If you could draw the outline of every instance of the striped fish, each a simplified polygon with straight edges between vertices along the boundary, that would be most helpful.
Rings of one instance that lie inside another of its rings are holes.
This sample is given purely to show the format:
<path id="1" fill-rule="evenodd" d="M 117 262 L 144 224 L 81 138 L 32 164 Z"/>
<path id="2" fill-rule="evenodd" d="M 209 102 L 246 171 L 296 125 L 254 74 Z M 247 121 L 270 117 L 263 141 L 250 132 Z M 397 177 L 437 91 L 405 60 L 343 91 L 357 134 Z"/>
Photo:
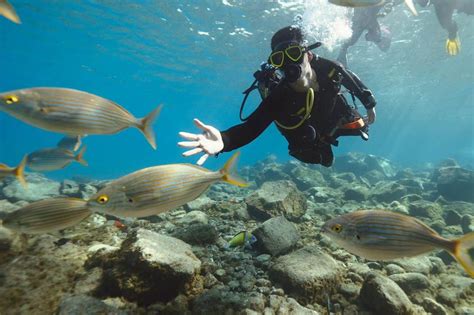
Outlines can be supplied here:
<path id="1" fill-rule="evenodd" d="M 81 145 L 82 144 L 80 136 L 71 137 L 65 136 L 57 143 L 57 147 L 72 151 L 77 151 Z"/>
<path id="2" fill-rule="evenodd" d="M 337 244 L 352 253 L 370 260 L 389 260 L 420 255 L 438 249 L 447 250 L 461 264 L 469 275 L 474 277 L 474 232 L 469 233 L 457 240 L 449 240 L 442 237 L 435 231 L 420 221 L 412 217 L 384 210 L 363 210 L 345 214 L 330 220 L 323 225 L 322 233 L 328 236 Z"/>
<path id="3" fill-rule="evenodd" d="M 73 226 L 77 224 L 86 218 L 92 213 L 87 207 L 87 202 L 81 199 L 73 198 L 57 198 L 53 199 L 48 199 L 35 202 L 8 214 L 3 221 L 3 227 L 20 232 L 33 234 L 40 233 L 46 233 L 61 230 Z"/>
<path id="4" fill-rule="evenodd" d="M 26 181 L 24 177 L 24 171 L 27 161 L 27 156 L 25 156 L 20 163 L 16 168 L 10 167 L 5 164 L 0 164 L 0 181 L 9 176 L 15 176 L 20 183 L 25 187 L 27 186 Z"/>
<path id="5" fill-rule="evenodd" d="M 6 18 L 15 23 L 20 24 L 21 24 L 20 18 L 19 17 L 15 11 L 14 7 L 6 0 L 0 0 L 0 15 L 2 15 Z"/>
<path id="6" fill-rule="evenodd" d="M 50 131 L 61 133 L 70 136 L 82 136 L 90 134 L 100 135 L 117 133 L 129 127 L 136 127 L 142 132 L 152 147 L 156 150 L 155 135 L 151 125 L 160 111 L 161 105 L 144 118 L 138 119 L 121 106 L 111 101 L 89 93 L 72 89 L 58 88 L 31 88 L 0 93 L 0 110 L 5 112 L 28 124 Z"/>
<path id="7" fill-rule="evenodd" d="M 112 182 L 92 196 L 88 203 L 90 210 L 120 217 L 144 217 L 161 213 L 178 207 L 197 198 L 213 183 L 222 180 L 235 185 L 243 187 L 247 184 L 231 174 L 236 162 L 239 153 L 235 153 L 226 163 L 222 170 L 214 172 L 191 164 L 171 164 L 146 168 L 127 175 Z"/>
<path id="8" fill-rule="evenodd" d="M 66 167 L 74 161 L 75 161 L 85 166 L 88 166 L 87 162 L 82 158 L 86 149 L 85 145 L 76 156 L 72 151 L 66 149 L 58 148 L 52 148 L 42 149 L 34 152 L 28 155 L 27 161 L 27 165 L 31 170 L 36 171 L 52 171 L 62 169 Z"/>

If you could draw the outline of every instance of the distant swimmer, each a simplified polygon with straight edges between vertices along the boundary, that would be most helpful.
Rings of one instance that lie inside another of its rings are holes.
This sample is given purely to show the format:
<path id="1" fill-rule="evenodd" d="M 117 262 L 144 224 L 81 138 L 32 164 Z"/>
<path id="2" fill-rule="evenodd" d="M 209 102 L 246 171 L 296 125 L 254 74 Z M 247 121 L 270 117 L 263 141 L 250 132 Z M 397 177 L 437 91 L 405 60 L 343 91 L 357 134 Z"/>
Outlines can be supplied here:
<path id="1" fill-rule="evenodd" d="M 338 245 L 350 252 L 361 257 L 371 260 L 389 260 L 420 255 L 438 249 L 446 250 L 458 261 L 470 276 L 474 278 L 474 232 L 469 233 L 456 240 L 449 240 L 442 237 L 435 231 L 420 221 L 412 217 L 389 211 L 381 210 L 362 210 L 348 213 L 330 220 L 323 225 L 322 233 L 328 236 Z"/>
<path id="2" fill-rule="evenodd" d="M 388 51 L 391 45 L 392 36 L 390 30 L 385 26 L 379 24 L 378 18 L 382 15 L 381 13 L 385 8 L 385 6 L 374 6 L 376 7 L 360 8 L 355 8 L 353 14 L 351 26 L 352 34 L 350 38 L 345 42 L 343 44 L 337 59 L 340 62 L 345 66 L 348 66 L 347 53 L 349 48 L 357 43 L 362 34 L 366 31 L 365 38 L 368 41 L 375 43 L 380 50 L 384 52 Z M 390 6 L 389 10 L 391 10 Z"/>
<path id="3" fill-rule="evenodd" d="M 146 168 L 135 172 L 113 181 L 107 185 L 90 198 L 88 205 L 92 211 L 122 217 L 144 217 L 158 214 L 178 207 L 197 198 L 208 189 L 211 184 L 221 180 L 234 185 L 242 187 L 248 186 L 245 182 L 231 173 L 237 161 L 238 153 L 235 153 L 220 171 L 212 171 L 190 164 L 171 164 Z"/>
<path id="4" fill-rule="evenodd" d="M 93 213 L 87 208 L 87 202 L 81 199 L 75 198 L 53 198 L 34 202 L 22 208 L 7 214 L 2 223 L 3 226 L 11 230 L 20 232 L 33 234 L 55 232 L 73 226 L 77 224 Z"/>
<path id="5" fill-rule="evenodd" d="M 458 27 L 456 22 L 454 21 L 453 16 L 455 10 L 460 13 L 464 13 L 468 15 L 474 15 L 474 0 L 417 0 L 417 2 L 420 6 L 425 7 L 431 4 L 434 6 L 438 21 L 442 28 L 448 32 L 448 38 L 445 47 L 448 54 L 452 56 L 456 55 L 460 52 L 461 44 L 458 34 Z"/>
<path id="6" fill-rule="evenodd" d="M 14 7 L 6 0 L 0 0 L 0 15 L 2 15 L 6 18 L 15 23 L 20 24 L 21 24 L 21 21 L 19 17 L 15 11 Z"/>
<path id="7" fill-rule="evenodd" d="M 78 90 L 59 88 L 30 88 L 0 93 L 0 110 L 5 112 L 29 124 L 46 130 L 61 133 L 73 137 L 93 134 L 97 135 L 114 134 L 130 127 L 138 128 L 144 135 L 152 147 L 156 149 L 155 135 L 152 126 L 154 120 L 161 110 L 160 105 L 144 118 L 138 119 L 120 105 L 102 97 Z"/>
<path id="8" fill-rule="evenodd" d="M 199 134 L 180 132 L 180 136 L 186 140 L 177 144 L 187 150 L 182 155 L 187 156 L 202 154 L 196 163 L 201 166 L 209 156 L 231 151 L 249 144 L 265 131 L 273 123 L 287 140 L 289 154 L 303 163 L 320 164 L 329 168 L 334 162 L 332 147 L 338 145 L 338 136 L 359 136 L 364 140 L 368 140 L 368 125 L 375 122 L 376 114 L 375 109 L 376 101 L 372 93 L 356 75 L 338 62 L 323 58 L 313 53 L 312 50 L 320 46 L 319 42 L 309 45 L 305 41 L 302 29 L 297 26 L 288 26 L 276 31 L 271 40 L 271 52 L 266 63 L 261 65 L 261 70 L 254 73 L 255 81 L 244 93 L 246 95 L 241 106 L 240 118 L 243 122 L 224 131 L 219 130 L 196 119 L 194 123 L 203 132 Z M 246 118 L 242 117 L 244 102 L 251 91 L 258 88 L 263 99 L 255 111 Z M 364 117 L 348 103 L 343 91 L 349 92 L 354 103 L 358 99 L 366 110 L 368 116 Z"/>
<path id="9" fill-rule="evenodd" d="M 10 167 L 4 164 L 0 164 L 0 181 L 9 176 L 13 176 L 16 177 L 19 182 L 25 187 L 27 186 L 26 181 L 24 177 L 24 170 L 27 163 L 27 156 L 25 156 L 17 167 Z"/>
<path id="10" fill-rule="evenodd" d="M 393 0 L 328 0 L 330 3 L 342 6 L 355 8 L 360 7 L 378 6 L 391 2 L 393 2 Z M 413 2 L 413 0 L 404 0 L 405 3 L 412 13 L 416 16 L 417 12 Z M 396 1 L 399 2 L 398 0 Z"/>
<path id="11" fill-rule="evenodd" d="M 70 164 L 75 161 L 81 164 L 81 165 L 88 166 L 88 163 L 84 160 L 83 156 L 86 150 L 86 146 L 84 146 L 76 156 L 72 151 L 66 149 L 60 148 L 49 148 L 38 150 L 28 155 L 27 165 L 31 170 L 40 172 L 49 171 L 59 170 L 65 168 Z"/>

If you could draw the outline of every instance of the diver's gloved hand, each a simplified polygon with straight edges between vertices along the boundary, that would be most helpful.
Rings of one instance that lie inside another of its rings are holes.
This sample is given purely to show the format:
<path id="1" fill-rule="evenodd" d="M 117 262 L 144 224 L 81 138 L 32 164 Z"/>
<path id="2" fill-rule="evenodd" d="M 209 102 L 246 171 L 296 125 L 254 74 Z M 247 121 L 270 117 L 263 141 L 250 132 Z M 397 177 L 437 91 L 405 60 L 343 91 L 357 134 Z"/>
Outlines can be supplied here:
<path id="1" fill-rule="evenodd" d="M 179 135 L 185 139 L 189 141 L 178 142 L 178 145 L 185 148 L 194 148 L 190 150 L 183 153 L 183 156 L 187 157 L 204 152 L 197 162 L 198 165 L 202 165 L 207 159 L 210 155 L 214 155 L 222 151 L 224 145 L 221 134 L 217 129 L 211 126 L 203 124 L 200 120 L 194 119 L 194 124 L 204 132 L 201 134 L 195 134 L 184 132 L 180 132 Z"/>
<path id="2" fill-rule="evenodd" d="M 367 109 L 367 116 L 365 117 L 364 118 L 365 123 L 370 125 L 374 123 L 376 119 L 376 112 L 374 106 L 373 108 Z"/>
<path id="3" fill-rule="evenodd" d="M 461 45 L 459 38 L 455 37 L 457 38 L 452 39 L 448 38 L 446 42 L 446 49 L 448 54 L 452 56 L 453 56 L 457 55 L 460 51 Z"/>

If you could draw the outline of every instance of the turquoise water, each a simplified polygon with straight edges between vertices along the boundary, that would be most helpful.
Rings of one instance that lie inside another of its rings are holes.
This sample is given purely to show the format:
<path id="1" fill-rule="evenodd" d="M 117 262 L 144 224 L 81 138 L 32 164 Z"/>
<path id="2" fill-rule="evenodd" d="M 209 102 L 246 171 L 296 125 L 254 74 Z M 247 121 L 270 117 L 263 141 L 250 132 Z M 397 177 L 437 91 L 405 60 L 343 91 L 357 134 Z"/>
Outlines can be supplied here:
<path id="1" fill-rule="evenodd" d="M 50 86 L 74 88 L 90 92 L 118 102 L 138 117 L 144 116 L 160 103 L 165 106 L 155 125 L 158 149 L 153 151 L 138 130 L 129 129 L 113 136 L 91 136 L 86 138 L 88 168 L 76 164 L 47 176 L 59 178 L 77 175 L 101 178 L 113 178 L 150 165 L 196 161 L 181 157 L 182 150 L 177 145 L 179 131 L 197 131 L 191 121 L 195 117 L 222 130 L 239 122 L 238 113 L 243 91 L 253 80 L 252 74 L 269 53 L 269 41 L 274 31 L 292 23 L 296 15 L 300 14 L 312 40 L 319 39 L 326 45 L 316 52 L 325 58 L 336 58 L 342 40 L 348 36 L 347 25 L 349 21 L 344 9 L 327 5 L 325 1 L 176 1 L 141 1 L 137 4 L 113 1 L 11 1 L 23 21 L 22 26 L 0 18 L 0 91 L 29 87 Z M 371 139 L 367 142 L 354 138 L 341 139 L 336 156 L 352 150 L 383 156 L 407 166 L 418 165 L 450 157 L 468 165 L 474 165 L 474 88 L 474 18 L 461 14 L 455 16 L 463 46 L 459 56 L 449 57 L 444 50 L 446 35 L 437 22 L 432 8 L 414 17 L 402 6 L 397 6 L 393 13 L 380 21 L 391 29 L 393 36 L 392 47 L 388 53 L 383 53 L 362 38 L 349 52 L 349 66 L 374 93 L 378 102 L 376 124 L 371 127 Z M 32 127 L 0 112 L 0 161 L 12 165 L 17 164 L 23 155 L 41 148 L 54 146 L 62 136 Z M 252 164 L 272 153 L 282 160 L 288 159 L 286 142 L 272 125 L 260 138 L 242 149 L 242 164 Z M 229 154 L 205 163 L 208 168 L 219 168 Z M 248 102 L 248 111 L 259 102 L 255 94 Z"/>

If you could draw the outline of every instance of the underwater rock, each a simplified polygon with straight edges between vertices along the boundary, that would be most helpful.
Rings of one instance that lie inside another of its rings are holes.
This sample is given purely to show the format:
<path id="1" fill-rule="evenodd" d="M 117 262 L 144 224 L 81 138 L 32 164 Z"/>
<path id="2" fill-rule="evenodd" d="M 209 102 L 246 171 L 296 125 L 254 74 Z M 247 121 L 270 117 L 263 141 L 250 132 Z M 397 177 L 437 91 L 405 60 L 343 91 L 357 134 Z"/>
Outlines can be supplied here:
<path id="1" fill-rule="evenodd" d="M 215 201 L 204 195 L 184 205 L 184 209 L 189 212 L 197 210 L 200 211 L 206 210 L 212 207 L 215 203 Z"/>
<path id="2" fill-rule="evenodd" d="M 448 315 L 448 313 L 444 307 L 433 299 L 426 297 L 424 299 L 422 304 L 425 310 L 433 315 Z"/>
<path id="3" fill-rule="evenodd" d="M 274 256 L 286 253 L 292 248 L 294 247 L 300 238 L 299 233 L 294 224 L 290 222 L 283 216 L 277 216 L 266 221 L 251 233 L 257 238 L 256 248 L 263 252 Z"/>
<path id="4" fill-rule="evenodd" d="M 211 244 L 215 243 L 219 236 L 217 229 L 213 226 L 209 224 L 196 223 L 185 227 L 179 228 L 173 233 L 173 237 L 175 237 L 189 244 L 198 245 L 207 244 Z"/>
<path id="5" fill-rule="evenodd" d="M 363 178 L 372 186 L 377 184 L 378 183 L 386 180 L 386 176 L 381 172 L 377 170 L 371 170 L 362 176 L 360 177 Z"/>
<path id="6" fill-rule="evenodd" d="M 376 201 L 381 202 L 391 203 L 392 201 L 399 200 L 405 195 L 407 194 L 407 189 L 406 187 L 395 182 L 389 182 L 380 182 L 372 189 L 372 193 L 371 197 L 375 199 Z"/>
<path id="7" fill-rule="evenodd" d="M 258 186 L 260 187 L 263 183 L 271 181 L 287 180 L 291 179 L 290 175 L 284 170 L 282 165 L 275 162 L 277 160 L 272 158 L 270 157 L 256 164 L 252 169 L 249 175 L 253 175 Z"/>
<path id="8" fill-rule="evenodd" d="M 103 274 L 103 270 L 97 267 L 93 268 L 83 275 L 78 279 L 74 286 L 74 294 L 79 295 L 94 295 L 100 288 L 102 282 Z"/>
<path id="9" fill-rule="evenodd" d="M 320 303 L 326 303 L 325 294 L 336 291 L 337 286 L 341 279 L 340 270 L 340 266 L 333 258 L 316 247 L 308 246 L 283 256 L 279 257 L 271 267 L 269 274 L 270 278 L 273 282 L 280 283 L 286 292 L 293 294 L 299 302 L 308 303 L 316 301 Z"/>
<path id="10" fill-rule="evenodd" d="M 344 199 L 347 200 L 352 200 L 360 202 L 365 201 L 367 200 L 370 193 L 368 188 L 356 184 L 346 188 L 344 192 Z"/>
<path id="11" fill-rule="evenodd" d="M 442 216 L 443 210 L 439 204 L 432 202 L 424 200 L 418 200 L 420 201 L 415 201 L 409 204 L 409 209 L 410 215 L 414 216 L 415 217 L 421 217 L 428 218 L 434 220 L 438 219 L 442 219 Z"/>
<path id="12" fill-rule="evenodd" d="M 2 226 L 0 226 L 0 252 L 3 251 L 8 251 L 11 247 L 11 245 L 13 241 L 13 235 L 11 231 L 7 229 Z"/>
<path id="13" fill-rule="evenodd" d="M 471 216 L 467 214 L 463 216 L 462 216 L 460 224 L 461 224 L 461 227 L 464 234 L 474 231 L 474 226 L 472 222 L 472 216 Z"/>
<path id="14" fill-rule="evenodd" d="M 61 195 L 67 196 L 70 197 L 74 197 L 78 198 L 81 197 L 79 186 L 79 184 L 72 180 L 67 179 L 62 181 L 60 187 L 60 191 Z"/>
<path id="15" fill-rule="evenodd" d="M 432 269 L 432 263 L 430 259 L 428 257 L 424 256 L 419 256 L 410 258 L 399 259 L 392 262 L 402 267 L 406 272 L 411 273 L 420 273 L 425 275 L 429 275 Z"/>
<path id="16" fill-rule="evenodd" d="M 88 184 L 80 184 L 79 187 L 80 192 L 80 196 L 79 197 L 85 200 L 91 199 L 89 198 L 98 192 L 97 188 L 95 186 Z"/>
<path id="17" fill-rule="evenodd" d="M 201 211 L 190 211 L 192 212 L 185 213 L 183 217 L 178 220 L 178 223 L 183 225 L 202 224 L 208 224 L 209 220 L 207 214 Z"/>
<path id="18" fill-rule="evenodd" d="M 367 275 L 360 292 L 360 298 L 362 303 L 368 308 L 372 310 L 377 314 L 392 315 L 411 314 L 413 307 L 413 305 L 402 289 L 391 279 L 380 274 L 374 272 Z"/>
<path id="19" fill-rule="evenodd" d="M 424 186 L 422 181 L 419 179 L 402 179 L 397 181 L 397 183 L 407 188 L 407 194 L 422 194 L 424 190 Z"/>
<path id="20" fill-rule="evenodd" d="M 470 202 L 474 202 L 474 172 L 460 167 L 444 167 L 439 169 L 438 168 L 439 176 L 433 175 L 436 179 L 438 192 L 444 197 L 448 200 L 457 200 Z"/>
<path id="21" fill-rule="evenodd" d="M 238 292 L 230 292 L 227 287 L 219 286 L 205 292 L 196 298 L 192 303 L 192 314 L 201 315 L 235 314 L 233 313 L 228 313 L 232 310 L 236 313 L 240 310 L 247 309 L 250 305 L 247 294 Z"/>
<path id="22" fill-rule="evenodd" d="M 451 225 L 460 225 L 461 221 L 461 215 L 457 212 L 454 210 L 448 210 L 445 214 L 445 221 L 446 225 L 450 226 Z"/>
<path id="23" fill-rule="evenodd" d="M 303 166 L 303 164 L 299 164 L 290 171 L 291 179 L 296 185 L 299 190 L 304 191 L 312 187 L 319 186 L 327 186 L 326 182 L 323 176 L 319 171 Z"/>
<path id="24" fill-rule="evenodd" d="M 345 155 L 337 157 L 335 161 L 334 168 L 339 172 L 351 172 L 358 176 L 365 176 L 368 171 L 375 170 L 380 172 L 387 178 L 395 176 L 397 171 L 395 166 L 387 159 L 379 157 L 372 155 L 368 155 L 361 153 L 355 152 L 351 152 Z"/>
<path id="25" fill-rule="evenodd" d="M 442 303 L 451 307 L 455 307 L 459 306 L 461 299 L 465 298 L 472 300 L 474 297 L 474 279 L 455 275 L 444 274 L 439 277 L 439 279 L 442 284 L 442 288 L 438 291 L 438 295 L 436 300 Z"/>
<path id="26" fill-rule="evenodd" d="M 200 260 L 192 253 L 191 246 L 178 239 L 142 229 L 138 229 L 129 234 L 119 250 L 106 255 L 92 256 L 86 264 L 86 268 L 97 267 L 102 267 L 104 271 L 101 288 L 96 293 L 99 297 L 121 296 L 140 305 L 148 305 L 158 302 L 168 302 L 175 298 L 178 294 L 192 290 L 199 286 L 199 278 L 197 277 L 201 264 Z"/>
<path id="27" fill-rule="evenodd" d="M 343 198 L 343 194 L 340 190 L 329 187 L 326 187 L 323 186 L 319 187 L 313 187 L 307 190 L 305 194 L 309 195 L 309 199 L 313 202 L 320 203 L 326 203 L 331 200 L 339 200 Z"/>
<path id="28" fill-rule="evenodd" d="M 307 207 L 305 195 L 298 190 L 293 182 L 289 181 L 275 181 L 273 182 L 266 182 L 256 191 L 245 199 L 247 205 L 247 209 L 250 215 L 258 220 L 263 221 L 275 216 L 283 215 L 290 220 L 296 220 L 305 214 Z"/>
<path id="29" fill-rule="evenodd" d="M 281 296 L 275 295 L 270 295 L 269 302 L 270 308 L 274 311 L 270 314 L 282 314 L 315 315 L 319 314 L 315 311 L 302 306 L 296 300 L 292 298 L 286 298 Z"/>
<path id="30" fill-rule="evenodd" d="M 385 266 L 385 270 L 387 274 L 387 275 L 391 276 L 392 275 L 401 274 L 405 273 L 405 270 L 401 267 L 395 264 L 389 264 Z"/>
<path id="31" fill-rule="evenodd" d="M 22 207 L 22 206 L 15 204 L 13 204 L 6 200 L 0 200 L 0 220 L 3 220 L 5 216 L 9 213 L 14 211 Z M 25 205 L 28 204 L 27 202 Z"/>
<path id="32" fill-rule="evenodd" d="M 34 173 L 29 173 L 26 179 L 29 187 L 25 188 L 16 180 L 9 180 L 7 184 L 3 187 L 2 191 L 4 198 L 13 203 L 20 201 L 26 201 L 31 202 L 58 196 L 59 195 L 60 183 L 49 179 L 40 174 Z"/>
<path id="33" fill-rule="evenodd" d="M 411 294 L 416 292 L 420 290 L 430 289 L 430 282 L 428 278 L 423 274 L 410 272 L 410 273 L 397 274 L 389 276 L 389 278 L 397 283 L 407 294 Z"/>
<path id="34" fill-rule="evenodd" d="M 126 315 L 127 312 L 119 310 L 106 304 L 100 300 L 93 297 L 88 296 L 84 295 L 77 295 L 73 296 L 67 296 L 62 299 L 59 306 L 56 315 L 72 315 L 95 314 L 103 314 Z"/>

